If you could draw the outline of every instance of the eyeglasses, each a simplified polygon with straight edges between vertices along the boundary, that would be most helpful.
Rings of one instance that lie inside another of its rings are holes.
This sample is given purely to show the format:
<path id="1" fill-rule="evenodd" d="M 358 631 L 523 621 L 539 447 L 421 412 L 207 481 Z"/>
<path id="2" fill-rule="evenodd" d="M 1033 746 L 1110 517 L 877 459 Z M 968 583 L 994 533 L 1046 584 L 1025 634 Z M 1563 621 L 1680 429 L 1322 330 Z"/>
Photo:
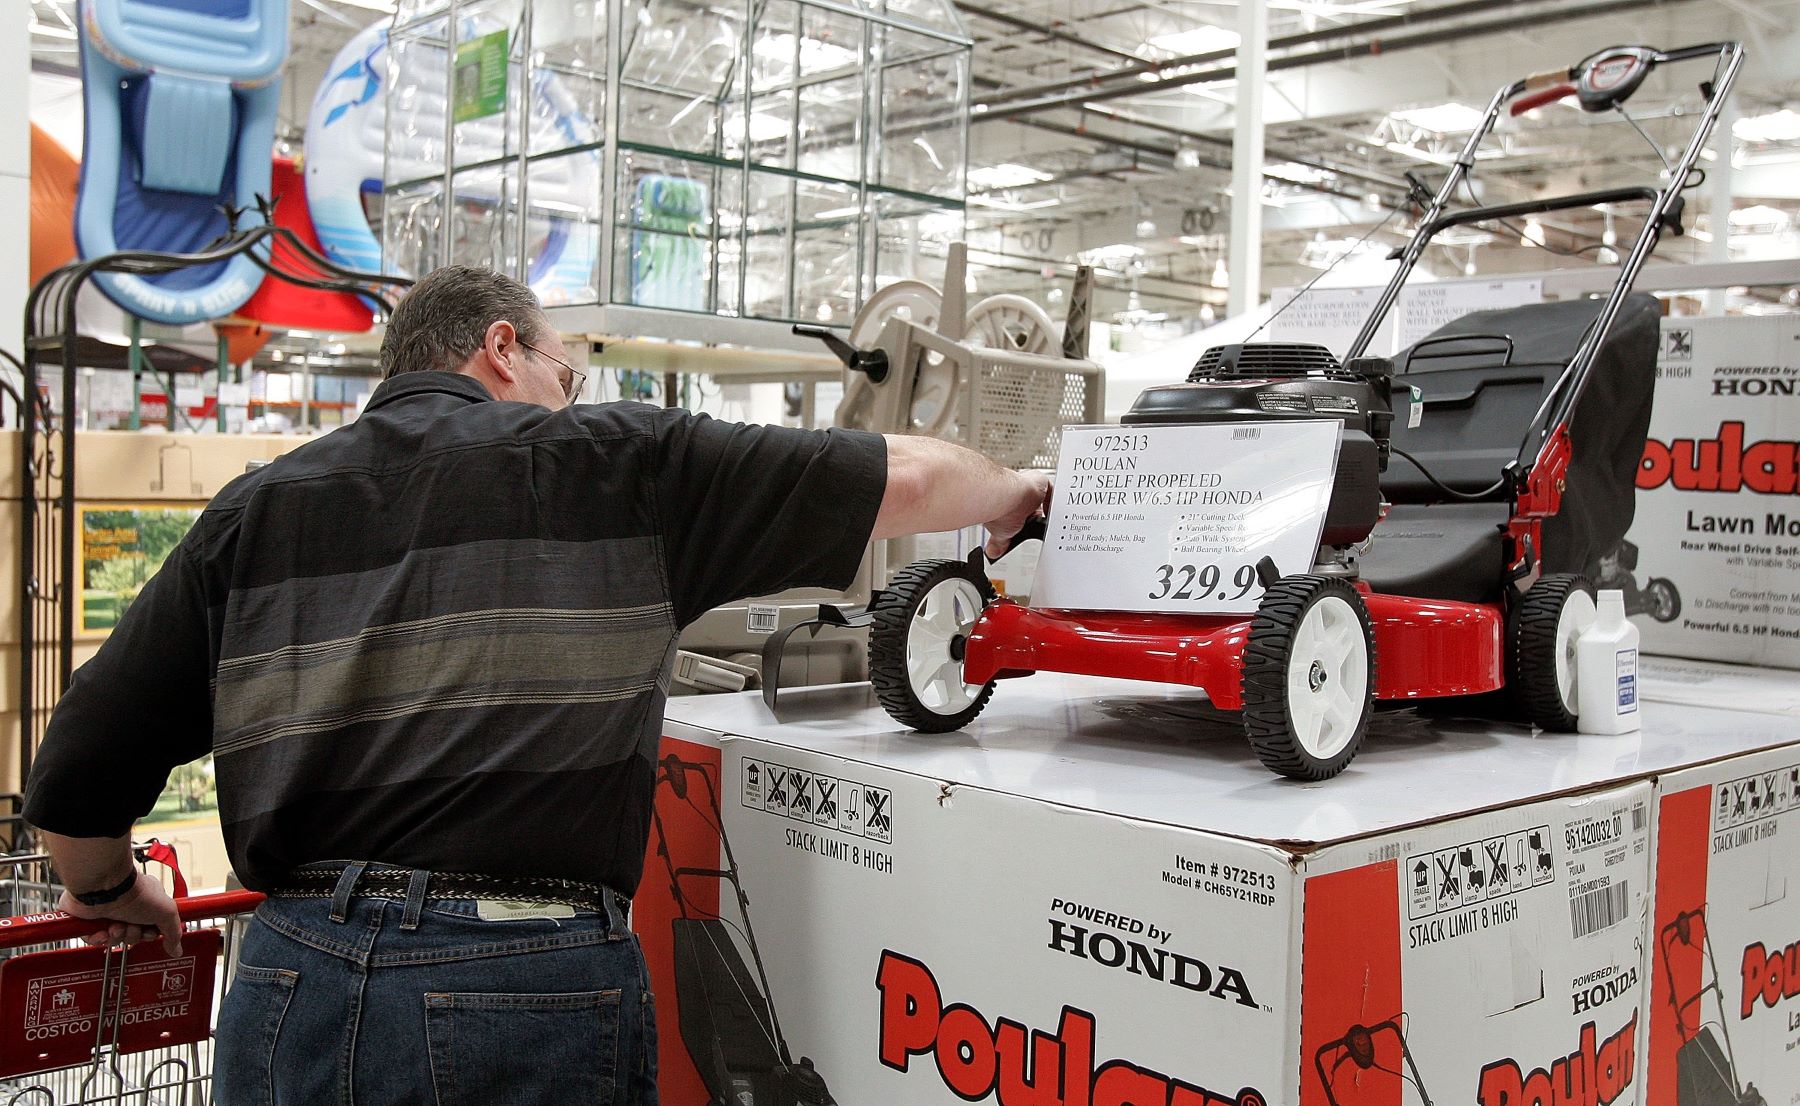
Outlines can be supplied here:
<path id="1" fill-rule="evenodd" d="M 581 390 L 585 382 L 586 374 L 563 359 L 555 357 L 532 344 L 519 339 L 520 345 L 566 370 L 569 375 L 564 385 L 565 399 L 572 403 Z"/>

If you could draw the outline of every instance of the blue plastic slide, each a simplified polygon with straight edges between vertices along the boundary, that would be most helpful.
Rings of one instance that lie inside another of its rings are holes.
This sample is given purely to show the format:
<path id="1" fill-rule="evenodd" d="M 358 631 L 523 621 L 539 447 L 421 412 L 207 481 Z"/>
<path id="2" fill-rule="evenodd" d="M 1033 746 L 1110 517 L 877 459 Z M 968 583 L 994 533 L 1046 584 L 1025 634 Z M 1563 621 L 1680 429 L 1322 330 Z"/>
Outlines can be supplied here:
<path id="1" fill-rule="evenodd" d="M 252 209 L 239 220 L 261 221 L 254 209 L 257 195 L 268 196 L 280 69 L 287 51 L 288 0 L 82 0 L 81 56 L 86 126 L 75 226 L 78 250 L 84 259 L 120 251 L 196 252 L 229 230 L 223 207 Z M 131 315 L 179 326 L 230 314 L 253 293 L 264 275 L 252 257 L 242 253 L 228 261 L 146 277 L 120 273 L 97 274 L 95 280 L 110 298 Z"/>

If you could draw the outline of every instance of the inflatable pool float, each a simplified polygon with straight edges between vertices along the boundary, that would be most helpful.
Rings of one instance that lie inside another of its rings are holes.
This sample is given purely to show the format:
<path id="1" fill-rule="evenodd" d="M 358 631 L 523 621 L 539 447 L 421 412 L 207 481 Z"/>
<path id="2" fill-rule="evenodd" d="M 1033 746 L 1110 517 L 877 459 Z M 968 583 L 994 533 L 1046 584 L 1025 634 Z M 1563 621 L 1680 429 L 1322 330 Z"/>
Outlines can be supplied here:
<path id="1" fill-rule="evenodd" d="M 389 149 L 385 111 L 389 93 L 410 97 L 409 116 L 418 133 L 442 143 L 446 87 L 442 52 L 417 51 L 407 59 L 414 70 L 404 88 L 389 89 L 387 23 L 366 27 L 336 54 L 310 108 L 305 139 L 305 184 L 312 221 L 326 256 L 347 268 L 382 271 L 383 253 L 364 208 L 364 195 L 383 191 L 384 152 L 393 165 L 441 164 L 441 152 L 410 149 L 406 136 L 397 135 Z M 533 257 L 526 280 L 545 305 L 594 301 L 599 230 L 582 212 L 597 214 L 601 156 L 591 148 L 531 164 L 529 241 Z M 540 69 L 533 73 L 532 148 L 538 150 L 598 143 L 602 133 L 556 74 Z M 504 113 L 457 124 L 458 144 L 499 150 Z M 499 208 L 501 198 L 476 186 L 458 190 L 458 220 L 471 217 L 462 208 L 472 204 L 478 218 Z M 433 203 L 418 229 L 396 233 L 435 234 L 443 204 Z M 384 271 L 411 276 L 399 258 L 389 258 Z M 460 39 L 474 38 L 478 28 L 469 20 Z"/>
<path id="2" fill-rule="evenodd" d="M 120 251 L 197 252 L 231 229 L 225 208 L 253 209 L 257 195 L 268 195 L 280 69 L 287 52 L 288 0 L 82 0 L 80 49 L 85 117 L 84 149 L 75 220 L 75 241 L 84 260 Z M 241 254 L 225 262 L 148 276 L 116 272 L 96 273 L 95 281 L 107 296 L 130 314 L 159 323 L 182 325 L 224 316 L 245 303 L 264 277 L 254 258 Z"/>

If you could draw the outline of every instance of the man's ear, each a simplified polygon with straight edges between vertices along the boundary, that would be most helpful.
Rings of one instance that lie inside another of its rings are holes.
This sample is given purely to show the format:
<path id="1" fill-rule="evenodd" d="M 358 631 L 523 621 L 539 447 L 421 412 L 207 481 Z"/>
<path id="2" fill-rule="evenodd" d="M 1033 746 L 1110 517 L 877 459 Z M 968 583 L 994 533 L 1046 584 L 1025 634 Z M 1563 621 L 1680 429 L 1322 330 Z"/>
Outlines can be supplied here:
<path id="1" fill-rule="evenodd" d="M 495 320 L 488 328 L 484 338 L 483 355 L 489 369 L 502 381 L 509 385 L 517 383 L 517 375 L 512 366 L 506 352 L 517 340 L 516 330 L 511 322 L 504 320 Z"/>

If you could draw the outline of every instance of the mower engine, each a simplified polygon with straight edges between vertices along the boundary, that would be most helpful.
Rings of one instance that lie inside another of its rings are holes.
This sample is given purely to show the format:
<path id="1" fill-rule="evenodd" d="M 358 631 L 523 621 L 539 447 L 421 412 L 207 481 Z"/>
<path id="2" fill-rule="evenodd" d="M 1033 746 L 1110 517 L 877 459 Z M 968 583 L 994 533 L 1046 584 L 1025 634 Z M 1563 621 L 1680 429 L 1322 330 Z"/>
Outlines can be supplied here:
<path id="1" fill-rule="evenodd" d="M 1379 357 L 1357 358 L 1344 367 L 1326 347 L 1307 344 L 1253 343 L 1213 347 L 1204 353 L 1184 383 L 1153 387 L 1143 391 L 1121 421 L 1128 425 L 1184 425 L 1252 421 L 1333 420 L 1342 424 L 1336 479 L 1321 540 L 1322 546 L 1343 548 L 1366 540 L 1384 511 L 1379 479 L 1388 462 L 1392 419 L 1391 362 Z"/>

